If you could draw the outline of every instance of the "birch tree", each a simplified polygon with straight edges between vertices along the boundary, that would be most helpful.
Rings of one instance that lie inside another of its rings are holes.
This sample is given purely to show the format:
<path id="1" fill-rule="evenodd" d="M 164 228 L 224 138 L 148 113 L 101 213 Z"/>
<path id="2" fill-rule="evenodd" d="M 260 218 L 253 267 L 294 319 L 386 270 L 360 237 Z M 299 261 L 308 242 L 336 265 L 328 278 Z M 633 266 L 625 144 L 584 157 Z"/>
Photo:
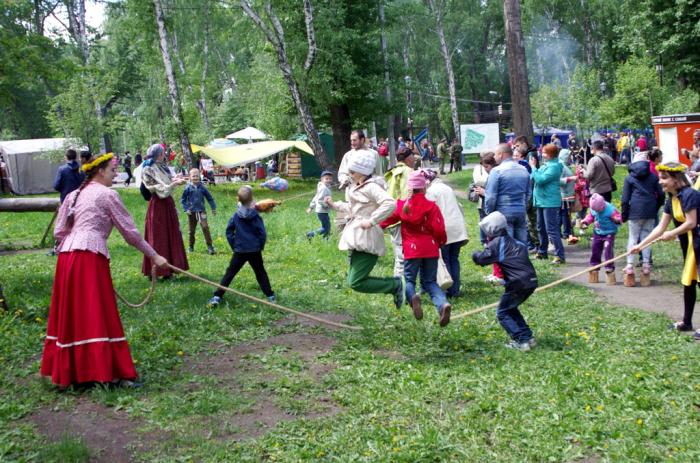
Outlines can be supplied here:
<path id="1" fill-rule="evenodd" d="M 265 12 L 270 24 L 263 20 L 260 15 L 252 6 L 248 0 L 240 0 L 240 6 L 244 12 L 263 33 L 266 39 L 275 49 L 279 68 L 288 87 L 315 157 L 322 169 L 333 167 L 320 140 L 309 105 L 300 90 L 287 54 L 287 45 L 282 25 L 269 2 L 265 4 Z M 308 43 L 308 47 L 305 71 L 308 73 L 313 65 L 315 56 L 317 51 L 313 26 L 313 11 L 311 5 L 311 0 L 304 0 L 304 13 Z"/>
<path id="2" fill-rule="evenodd" d="M 440 51 L 443 58 L 447 77 L 450 106 L 452 122 L 455 138 L 459 140 L 460 134 L 458 111 L 457 103 L 456 88 L 454 72 L 452 62 L 452 54 L 448 48 L 444 28 L 445 0 L 428 0 L 428 5 L 435 18 L 436 26 L 436 32 L 438 36 L 440 45 Z"/>
<path id="3" fill-rule="evenodd" d="M 159 0 L 153 0 L 156 21 L 158 32 L 160 47 L 165 70 L 168 87 L 168 92 L 171 100 L 172 108 L 172 114 L 174 121 L 179 133 L 182 151 L 188 169 L 192 167 L 192 152 L 188 134 L 183 121 L 181 107 L 176 78 L 174 71 L 168 44 L 168 34 L 165 23 L 162 6 Z"/>

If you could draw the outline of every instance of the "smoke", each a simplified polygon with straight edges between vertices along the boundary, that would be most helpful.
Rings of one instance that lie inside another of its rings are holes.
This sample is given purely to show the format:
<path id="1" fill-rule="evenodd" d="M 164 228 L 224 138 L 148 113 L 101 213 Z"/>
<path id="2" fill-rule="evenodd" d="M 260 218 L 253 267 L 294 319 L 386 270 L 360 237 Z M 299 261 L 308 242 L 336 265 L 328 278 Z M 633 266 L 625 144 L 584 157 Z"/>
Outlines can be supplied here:
<path id="1" fill-rule="evenodd" d="M 532 19 L 530 33 L 525 35 L 525 44 L 528 63 L 528 71 L 530 83 L 534 88 L 538 88 L 543 84 L 570 83 L 572 74 L 580 61 L 578 57 L 580 45 L 567 31 L 563 30 L 561 24 L 550 15 L 546 14 Z"/>

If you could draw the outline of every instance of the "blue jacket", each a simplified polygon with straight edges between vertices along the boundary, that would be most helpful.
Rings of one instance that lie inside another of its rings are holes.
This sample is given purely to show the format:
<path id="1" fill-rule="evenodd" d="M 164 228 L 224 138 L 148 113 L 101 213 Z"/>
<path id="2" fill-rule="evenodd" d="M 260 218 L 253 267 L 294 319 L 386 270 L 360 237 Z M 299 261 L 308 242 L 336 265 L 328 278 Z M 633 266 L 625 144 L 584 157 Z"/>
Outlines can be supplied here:
<path id="1" fill-rule="evenodd" d="M 493 238 L 488 243 L 483 251 L 475 251 L 472 256 L 474 263 L 481 266 L 498 263 L 503 272 L 506 283 L 505 288 L 508 291 L 517 291 L 534 288 L 538 287 L 537 274 L 529 258 L 527 246 L 511 237 L 503 230 L 500 235 Z"/>
<path id="2" fill-rule="evenodd" d="M 60 201 L 63 202 L 65 197 L 71 192 L 77 189 L 83 181 L 85 177 L 84 173 L 80 171 L 80 166 L 76 160 L 72 160 L 61 166 L 59 168 L 56 175 L 53 186 L 56 191 L 60 192 Z"/>
<path id="3" fill-rule="evenodd" d="M 657 178 L 650 170 L 648 161 L 639 161 L 629 165 L 629 174 L 625 179 L 621 199 L 621 213 L 623 221 L 632 220 L 639 220 L 656 218 L 658 214 L 658 209 L 664 204 L 665 200 L 663 190 Z"/>
<path id="4" fill-rule="evenodd" d="M 249 253 L 263 251 L 266 240 L 266 230 L 262 219 L 257 210 L 251 207 L 239 206 L 238 210 L 235 212 L 229 221 L 226 230 L 226 237 L 233 251 L 237 253 Z"/>
<path id="5" fill-rule="evenodd" d="M 534 184 L 533 205 L 540 208 L 556 208 L 561 207 L 561 198 L 560 181 L 562 173 L 562 165 L 557 158 L 555 158 L 545 162 L 540 168 L 534 169 L 531 175 Z"/>
<path id="6" fill-rule="evenodd" d="M 617 211 L 613 205 L 607 202 L 604 210 L 600 212 L 595 211 L 591 209 L 590 212 L 594 219 L 595 223 L 594 233 L 603 236 L 617 233 L 621 225 L 612 220 L 613 216 Z"/>
<path id="7" fill-rule="evenodd" d="M 196 212 L 205 212 L 204 198 L 206 198 L 212 210 L 216 210 L 216 204 L 211 194 L 205 186 L 201 182 L 196 185 L 189 183 L 184 190 L 181 199 L 182 205 L 185 211 Z"/>
<path id="8" fill-rule="evenodd" d="M 530 191 L 530 177 L 526 169 L 511 158 L 508 158 L 492 169 L 487 179 L 484 207 L 487 214 L 498 211 L 507 216 L 526 214 L 526 206 L 529 199 Z"/>

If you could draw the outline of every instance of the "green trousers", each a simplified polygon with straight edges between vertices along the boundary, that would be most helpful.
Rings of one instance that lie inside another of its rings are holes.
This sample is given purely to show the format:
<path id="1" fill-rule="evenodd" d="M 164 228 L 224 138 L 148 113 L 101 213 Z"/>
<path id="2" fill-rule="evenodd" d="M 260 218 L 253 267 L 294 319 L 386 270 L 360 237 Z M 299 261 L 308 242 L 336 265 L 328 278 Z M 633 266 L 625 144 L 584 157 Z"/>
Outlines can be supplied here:
<path id="1" fill-rule="evenodd" d="M 357 251 L 350 251 L 350 266 L 347 279 L 350 288 L 356 291 L 364 293 L 376 293 L 391 294 L 395 293 L 399 286 L 399 279 L 392 277 L 370 277 L 369 275 L 377 262 L 378 256 L 373 254 Z"/>

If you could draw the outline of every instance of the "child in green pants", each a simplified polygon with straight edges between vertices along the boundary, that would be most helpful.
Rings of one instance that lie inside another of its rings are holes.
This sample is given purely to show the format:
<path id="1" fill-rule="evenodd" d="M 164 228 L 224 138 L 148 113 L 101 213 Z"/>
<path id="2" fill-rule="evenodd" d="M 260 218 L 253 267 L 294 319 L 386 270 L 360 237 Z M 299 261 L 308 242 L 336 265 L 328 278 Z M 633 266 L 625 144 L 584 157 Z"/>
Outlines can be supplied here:
<path id="1" fill-rule="evenodd" d="M 350 159 L 348 165 L 352 183 L 346 190 L 346 202 L 333 202 L 329 196 L 326 201 L 328 205 L 347 214 L 349 219 L 339 240 L 339 249 L 350 251 L 350 268 L 348 274 L 348 282 L 351 288 L 357 292 L 392 294 L 397 308 L 401 307 L 404 301 L 403 285 L 399 277 L 373 277 L 369 276 L 379 257 L 385 254 L 384 234 L 379 224 L 395 211 L 396 203 L 380 184 L 383 179 L 372 177 L 376 161 L 374 153 L 364 150 L 358 150 L 349 152 Z"/>

